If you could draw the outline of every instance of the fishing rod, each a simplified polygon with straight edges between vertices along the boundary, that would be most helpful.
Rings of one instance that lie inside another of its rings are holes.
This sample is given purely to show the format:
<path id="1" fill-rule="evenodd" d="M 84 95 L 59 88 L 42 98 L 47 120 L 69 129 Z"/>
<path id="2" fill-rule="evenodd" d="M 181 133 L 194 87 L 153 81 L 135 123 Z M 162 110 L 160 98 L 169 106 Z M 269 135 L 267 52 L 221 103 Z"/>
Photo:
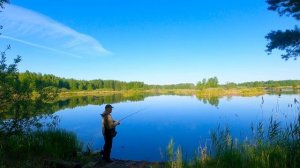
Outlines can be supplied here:
<path id="1" fill-rule="evenodd" d="M 130 117 L 146 109 L 147 108 L 143 108 L 141 109 L 126 116 L 119 120 L 120 123 L 122 120 L 126 120 L 125 119 Z"/>

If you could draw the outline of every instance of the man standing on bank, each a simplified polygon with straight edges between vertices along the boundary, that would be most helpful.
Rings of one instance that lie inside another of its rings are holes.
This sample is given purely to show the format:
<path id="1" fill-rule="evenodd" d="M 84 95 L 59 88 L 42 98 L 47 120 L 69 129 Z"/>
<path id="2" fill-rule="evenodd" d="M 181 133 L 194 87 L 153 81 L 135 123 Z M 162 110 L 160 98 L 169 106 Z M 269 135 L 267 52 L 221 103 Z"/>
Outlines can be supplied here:
<path id="1" fill-rule="evenodd" d="M 110 158 L 111 149 L 112 147 L 113 137 L 115 137 L 117 133 L 115 129 L 116 126 L 120 124 L 120 122 L 118 121 L 113 120 L 111 115 L 113 107 L 109 104 L 108 103 L 105 107 L 105 111 L 101 114 L 102 118 L 102 133 L 104 137 L 104 141 L 105 141 L 103 148 L 103 151 L 101 151 L 102 157 L 103 160 L 107 162 L 112 162 L 112 160 Z"/>

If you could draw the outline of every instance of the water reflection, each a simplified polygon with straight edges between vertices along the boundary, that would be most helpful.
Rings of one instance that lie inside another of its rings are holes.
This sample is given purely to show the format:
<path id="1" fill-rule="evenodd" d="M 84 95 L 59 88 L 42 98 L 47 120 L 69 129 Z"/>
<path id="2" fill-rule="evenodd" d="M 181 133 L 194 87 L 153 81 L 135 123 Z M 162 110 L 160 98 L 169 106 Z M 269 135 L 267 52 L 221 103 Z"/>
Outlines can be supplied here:
<path id="1" fill-rule="evenodd" d="M 71 109 L 82 106 L 81 107 L 89 105 L 95 105 L 112 104 L 124 102 L 133 102 L 144 101 L 148 97 L 165 95 L 188 96 L 194 97 L 192 94 L 181 94 L 179 95 L 172 92 L 168 92 L 164 94 L 154 93 L 142 93 L 120 94 L 115 94 L 100 96 L 77 96 L 72 97 L 64 98 L 51 102 L 44 102 L 40 101 L 28 100 L 26 102 L 22 101 L 17 101 L 10 105 L 8 109 L 4 110 L 2 108 L 1 116 L 0 116 L 2 120 L 9 119 L 15 117 L 15 113 L 23 114 L 18 116 L 19 119 L 31 118 L 35 116 L 39 116 L 48 115 L 52 114 L 58 111 L 66 109 Z M 223 97 L 212 96 L 210 97 L 204 97 L 196 95 L 197 100 L 198 100 L 204 104 L 208 104 L 215 107 L 218 107 L 220 103 L 220 99 L 223 99 Z M 289 90 L 281 90 L 281 92 L 273 92 L 267 95 L 277 95 L 279 99 L 283 95 L 295 95 L 295 92 L 299 93 L 298 91 L 292 90 L 292 92 Z M 225 100 L 229 101 L 233 98 L 231 96 L 227 96 Z"/>
<path id="2" fill-rule="evenodd" d="M 45 126 L 49 128 L 53 128 L 57 126 L 59 120 L 57 116 L 52 115 L 53 111 L 49 110 L 49 107 L 53 107 L 52 103 L 48 103 L 41 100 L 33 100 L 29 98 L 24 99 L 19 99 L 14 101 L 3 103 L 0 111 L 0 130 L 5 132 L 7 135 L 11 135 L 15 134 L 24 133 L 37 129 L 41 128 Z M 47 120 L 47 122 L 43 121 Z"/>
<path id="3" fill-rule="evenodd" d="M 51 114 L 58 111 L 69 108 L 74 109 L 72 108 L 83 106 L 92 105 L 96 105 L 111 104 L 130 101 L 131 102 L 144 101 L 147 97 L 164 95 L 189 96 L 194 96 L 191 94 L 181 94 L 179 95 L 172 92 L 169 92 L 164 94 L 154 93 L 148 93 L 126 94 L 114 94 L 102 96 L 77 96 L 64 98 L 51 102 L 46 102 L 30 100 L 24 101 L 17 101 L 9 105 L 9 108 L 7 109 L 2 108 L 1 113 L 1 119 L 7 119 L 12 118 L 11 112 L 15 111 L 22 109 L 22 113 L 27 115 L 22 118 L 33 116 L 45 114 Z M 217 107 L 219 106 L 220 100 L 224 97 L 219 97 L 215 96 L 207 97 L 196 95 L 197 100 L 201 101 L 205 104 L 208 104 Z M 300 93 L 299 90 L 282 90 L 279 92 L 271 92 L 267 95 L 276 95 L 280 98 L 283 95 L 296 95 Z M 228 102 L 232 99 L 232 96 L 226 96 Z M 27 111 L 26 113 L 23 111 Z"/>
<path id="4" fill-rule="evenodd" d="M 91 105 L 96 105 L 111 104 L 130 101 L 131 102 L 143 101 L 148 97 L 155 96 L 159 96 L 163 94 L 157 94 L 151 93 L 153 94 L 136 94 L 128 95 L 120 94 L 116 94 L 101 96 L 89 96 L 71 97 L 58 100 L 51 102 L 46 102 L 42 103 L 34 101 L 32 101 L 27 105 L 30 106 L 30 111 L 32 111 L 32 114 L 38 115 L 45 114 L 50 114 L 64 109 L 71 108 L 71 109 L 77 107 Z M 219 99 L 222 97 L 203 97 L 197 96 L 197 99 L 204 103 L 205 104 L 209 104 L 216 107 L 219 105 Z M 173 94 L 166 94 L 169 95 L 175 95 Z M 9 116 L 6 117 L 9 118 Z M 185 95 L 180 95 L 183 96 Z"/>
<path id="5" fill-rule="evenodd" d="M 51 111 L 54 112 L 64 109 L 69 108 L 73 108 L 81 106 L 94 105 L 112 104 L 115 103 L 130 101 L 130 102 L 143 101 L 146 97 L 153 96 L 155 95 L 151 94 L 135 94 L 128 96 L 129 95 L 117 94 L 111 94 L 113 95 L 97 96 L 88 96 L 72 97 L 56 101 L 49 104 L 51 107 Z"/>
<path id="6" fill-rule="evenodd" d="M 277 96 L 286 95 L 295 95 L 300 94 L 300 89 L 290 88 L 270 88 L 266 89 L 266 90 L 269 96 L 270 95 L 279 95 Z"/>
<path id="7" fill-rule="evenodd" d="M 197 96 L 197 99 L 201 101 L 205 104 L 207 104 L 207 103 L 213 106 L 218 107 L 219 103 L 219 99 L 222 97 L 211 96 L 213 97 L 203 97 Z"/>
<path id="8" fill-rule="evenodd" d="M 94 150 L 100 149 L 103 144 L 103 138 L 101 132 L 101 125 L 100 114 L 105 106 L 98 106 L 105 104 L 112 104 L 115 108 L 113 113 L 114 119 L 120 119 L 142 108 L 148 107 L 140 113 L 123 121 L 118 129 L 118 136 L 115 140 L 114 144 L 113 157 L 120 159 L 149 160 L 162 160 L 160 152 L 163 152 L 169 141 L 172 138 L 185 149 L 188 155 L 193 155 L 199 144 L 206 144 L 209 140 L 209 132 L 220 124 L 226 124 L 231 128 L 232 134 L 242 139 L 246 137 L 250 130 L 250 124 L 268 119 L 272 114 L 283 123 L 287 120 L 293 120 L 299 110 L 295 106 L 295 99 L 299 100 L 299 95 L 268 95 L 253 97 L 241 97 L 237 96 L 229 97 L 202 97 L 190 95 L 175 95 L 171 92 L 166 95 L 158 94 L 117 94 L 102 96 L 90 96 L 72 97 L 42 104 L 31 102 L 28 110 L 37 112 L 36 115 L 47 114 L 53 114 L 59 116 L 60 120 L 58 127 L 75 132 L 79 139 L 86 144 L 91 143 Z"/>
<path id="9" fill-rule="evenodd" d="M 269 117 L 272 115 L 282 123 L 294 119 L 298 110 L 287 105 L 293 103 L 295 98 L 299 99 L 299 95 L 284 95 L 280 96 L 274 95 L 268 95 L 253 97 L 242 97 L 238 96 L 228 97 L 204 97 L 176 95 L 162 95 L 156 94 L 159 96 L 137 94 L 133 96 L 119 95 L 101 96 L 75 97 L 59 101 L 63 108 L 81 106 L 81 107 L 64 109 L 55 113 L 61 120 L 59 127 L 76 133 L 80 140 L 87 144 L 91 144 L 94 150 L 100 149 L 103 145 L 103 138 L 101 132 L 101 124 L 100 115 L 104 107 L 98 105 L 109 103 L 115 107 L 112 115 L 116 119 L 120 119 L 142 108 L 146 108 L 142 112 L 123 121 L 118 129 L 118 135 L 114 141 L 114 149 L 112 154 L 113 158 L 123 159 L 146 160 L 161 160 L 161 154 L 172 137 L 178 145 L 181 145 L 188 156 L 192 156 L 199 145 L 204 145 L 210 141 L 210 130 L 225 125 L 231 129 L 232 135 L 243 140 L 251 131 L 250 129 L 251 123 L 256 123 L 262 121 L 268 121 Z"/>

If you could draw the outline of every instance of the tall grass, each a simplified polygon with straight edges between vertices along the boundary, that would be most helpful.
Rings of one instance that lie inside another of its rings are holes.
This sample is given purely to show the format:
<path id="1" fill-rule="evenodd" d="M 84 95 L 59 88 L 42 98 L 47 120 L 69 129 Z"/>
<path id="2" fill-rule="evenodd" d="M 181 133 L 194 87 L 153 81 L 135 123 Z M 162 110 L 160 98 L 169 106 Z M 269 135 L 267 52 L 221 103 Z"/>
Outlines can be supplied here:
<path id="1" fill-rule="evenodd" d="M 240 141 L 232 136 L 230 129 L 227 127 L 221 128 L 220 126 L 215 130 L 211 132 L 211 149 L 208 151 L 206 146 L 198 148 L 200 149 L 193 160 L 184 160 L 182 164 L 182 158 L 169 157 L 169 161 L 166 167 L 174 167 L 178 161 L 182 167 L 197 167 L 201 168 L 212 167 L 227 167 L 233 168 L 237 167 L 250 168 L 296 168 L 300 167 L 300 103 L 295 101 L 295 106 L 297 106 L 298 114 L 294 121 L 286 123 L 282 123 L 276 120 L 272 117 L 270 117 L 267 123 L 261 122 L 250 126 L 251 135 L 240 142 Z M 168 156 L 173 156 L 175 152 L 168 147 Z M 175 143 L 172 139 L 169 145 L 170 146 Z"/>
<path id="2" fill-rule="evenodd" d="M 175 152 L 174 148 L 175 144 L 173 140 L 174 139 L 171 139 L 167 147 L 167 155 L 168 161 L 166 163 L 166 167 L 175 168 L 182 168 L 184 165 L 183 164 L 182 151 L 180 145 L 176 150 Z"/>
<path id="3" fill-rule="evenodd" d="M 82 150 L 82 145 L 77 139 L 76 134 L 72 133 L 62 130 L 48 130 L 46 131 L 39 131 L 33 132 L 26 134 L 18 134 L 5 137 L 5 135 L 1 135 L 0 156 L 0 165 L 3 167 L 19 167 L 17 166 L 26 167 L 43 167 L 43 159 L 62 159 L 71 160 L 76 158 L 77 152 Z"/>

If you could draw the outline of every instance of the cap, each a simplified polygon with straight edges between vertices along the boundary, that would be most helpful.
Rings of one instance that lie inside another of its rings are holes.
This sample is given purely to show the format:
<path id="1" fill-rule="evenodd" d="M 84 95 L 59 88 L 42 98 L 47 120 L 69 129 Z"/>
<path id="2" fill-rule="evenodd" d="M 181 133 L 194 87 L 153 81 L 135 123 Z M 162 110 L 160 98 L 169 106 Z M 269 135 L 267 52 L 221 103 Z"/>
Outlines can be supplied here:
<path id="1" fill-rule="evenodd" d="M 105 107 L 105 109 L 109 108 L 113 108 L 113 106 L 109 104 L 108 103 Z"/>

